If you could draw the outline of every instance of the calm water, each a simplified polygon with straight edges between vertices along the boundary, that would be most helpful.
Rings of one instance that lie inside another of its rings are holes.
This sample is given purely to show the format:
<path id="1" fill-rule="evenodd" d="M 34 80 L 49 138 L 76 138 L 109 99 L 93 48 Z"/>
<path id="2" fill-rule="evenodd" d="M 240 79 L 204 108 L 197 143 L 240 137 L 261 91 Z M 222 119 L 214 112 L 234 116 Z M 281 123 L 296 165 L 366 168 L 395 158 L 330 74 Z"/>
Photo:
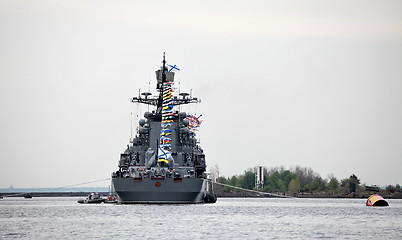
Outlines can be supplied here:
<path id="1" fill-rule="evenodd" d="M 77 203 L 78 198 L 38 198 L 33 199 L 13 198 L 7 198 L 0 200 L 0 239 L 179 239 L 301 239 L 322 238 L 345 239 L 402 239 L 402 200 L 388 200 L 390 207 L 374 208 L 365 206 L 365 199 L 240 199 L 220 198 L 216 204 L 193 205 L 114 205 L 110 204 L 90 205 L 82 205 Z"/>

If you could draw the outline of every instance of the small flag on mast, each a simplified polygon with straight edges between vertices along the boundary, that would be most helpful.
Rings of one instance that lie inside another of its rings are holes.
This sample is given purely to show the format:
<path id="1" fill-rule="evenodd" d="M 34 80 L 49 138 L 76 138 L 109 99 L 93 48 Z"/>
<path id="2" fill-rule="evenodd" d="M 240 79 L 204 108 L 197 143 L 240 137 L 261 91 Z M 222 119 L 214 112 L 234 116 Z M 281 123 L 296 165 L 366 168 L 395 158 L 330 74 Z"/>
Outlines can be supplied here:
<path id="1" fill-rule="evenodd" d="M 174 71 L 180 71 L 179 67 L 176 65 L 169 65 L 168 63 L 168 67 L 171 68 L 167 71 L 169 72 Z"/>

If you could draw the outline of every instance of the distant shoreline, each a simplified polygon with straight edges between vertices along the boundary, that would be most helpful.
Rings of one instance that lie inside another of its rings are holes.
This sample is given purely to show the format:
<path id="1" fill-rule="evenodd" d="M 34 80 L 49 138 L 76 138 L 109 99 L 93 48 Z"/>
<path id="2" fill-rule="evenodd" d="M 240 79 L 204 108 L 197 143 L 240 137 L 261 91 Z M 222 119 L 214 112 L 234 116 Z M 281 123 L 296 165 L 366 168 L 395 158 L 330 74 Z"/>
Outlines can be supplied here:
<path id="1" fill-rule="evenodd" d="M 366 199 L 370 196 L 374 194 L 378 194 L 382 196 L 386 199 L 402 199 L 402 193 L 398 192 L 394 193 L 388 193 L 384 192 L 380 193 L 374 192 L 359 192 L 355 193 L 343 194 L 327 192 L 320 192 L 318 193 L 299 193 L 295 195 L 291 195 L 282 193 L 275 193 L 275 195 L 283 195 L 283 197 L 307 198 L 349 198 Z M 224 192 L 217 194 L 217 197 L 226 198 L 245 198 L 249 197 L 260 198 L 277 198 L 274 196 L 269 196 L 270 193 L 264 194 L 260 194 L 245 192 Z"/>
<path id="2" fill-rule="evenodd" d="M 17 193 L 19 192 L 15 192 L 11 193 L 0 193 L 0 197 L 24 197 L 25 194 L 28 194 L 33 197 L 86 197 L 91 192 L 23 192 Z M 98 192 L 102 195 L 106 195 L 105 196 L 109 193 L 107 192 Z"/>
<path id="3" fill-rule="evenodd" d="M 357 193 L 344 194 L 328 193 L 325 192 L 321 193 L 301 193 L 294 196 L 281 194 L 282 193 L 274 193 L 277 195 L 283 195 L 283 197 L 308 198 L 357 198 L 366 199 L 371 195 L 376 193 L 367 192 Z M 33 197 L 86 197 L 91 191 L 84 192 L 80 191 L 81 192 L 19 192 L 7 193 L 1 192 L 0 197 L 24 197 L 24 194 L 29 193 Z M 218 193 L 217 196 L 219 198 L 275 198 L 269 195 L 269 193 L 265 194 L 259 194 L 244 192 L 225 192 L 223 193 Z M 402 199 L 402 193 L 378 193 L 386 199 Z M 110 193 L 106 192 L 99 192 L 102 196 L 106 196 Z"/>

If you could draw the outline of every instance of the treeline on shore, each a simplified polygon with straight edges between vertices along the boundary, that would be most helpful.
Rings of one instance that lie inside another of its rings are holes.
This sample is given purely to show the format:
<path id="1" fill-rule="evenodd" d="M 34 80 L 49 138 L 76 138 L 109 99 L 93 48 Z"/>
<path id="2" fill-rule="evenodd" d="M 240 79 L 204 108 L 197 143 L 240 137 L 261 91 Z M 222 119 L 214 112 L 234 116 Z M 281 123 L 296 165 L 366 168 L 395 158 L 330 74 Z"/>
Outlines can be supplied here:
<path id="1" fill-rule="evenodd" d="M 310 168 L 297 166 L 288 170 L 283 167 L 264 168 L 264 181 L 263 188 L 258 190 L 265 192 L 278 193 L 296 196 L 311 195 L 331 197 L 345 197 L 349 196 L 354 197 L 365 197 L 374 193 L 380 193 L 392 198 L 402 198 L 401 188 L 399 184 L 393 185 L 388 185 L 384 190 L 377 186 L 365 186 L 354 173 L 349 178 L 339 179 L 332 175 L 325 179 L 315 172 Z M 255 190 L 255 176 L 256 168 L 250 168 L 245 170 L 243 174 L 236 175 L 229 177 L 219 176 L 219 167 L 216 165 L 210 169 L 212 177 L 216 182 L 245 189 Z M 215 191 L 220 195 L 230 195 L 241 190 L 226 186 L 215 185 Z"/>

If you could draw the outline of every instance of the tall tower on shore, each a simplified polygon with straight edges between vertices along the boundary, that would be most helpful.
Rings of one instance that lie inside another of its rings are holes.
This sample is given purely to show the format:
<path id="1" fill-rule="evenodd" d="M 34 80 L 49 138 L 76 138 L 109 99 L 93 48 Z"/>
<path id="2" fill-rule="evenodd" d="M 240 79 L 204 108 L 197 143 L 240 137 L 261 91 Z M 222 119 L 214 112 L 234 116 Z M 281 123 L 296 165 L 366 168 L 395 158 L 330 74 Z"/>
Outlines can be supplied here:
<path id="1" fill-rule="evenodd" d="M 257 166 L 255 177 L 255 188 L 258 189 L 263 189 L 264 180 L 264 176 L 263 167 L 261 166 Z"/>

